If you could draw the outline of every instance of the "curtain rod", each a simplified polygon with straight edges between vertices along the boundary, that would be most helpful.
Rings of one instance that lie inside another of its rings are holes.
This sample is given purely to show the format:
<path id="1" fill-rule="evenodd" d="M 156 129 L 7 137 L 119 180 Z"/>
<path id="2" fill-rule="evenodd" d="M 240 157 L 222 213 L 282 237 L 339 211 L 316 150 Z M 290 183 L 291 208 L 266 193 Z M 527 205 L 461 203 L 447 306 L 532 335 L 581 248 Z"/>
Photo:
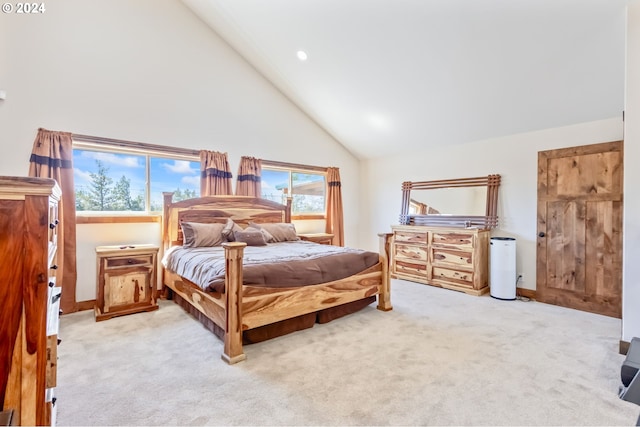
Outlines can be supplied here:
<path id="1" fill-rule="evenodd" d="M 273 161 L 269 160 L 261 159 L 263 165 L 279 167 L 291 169 L 297 169 L 318 171 L 323 172 L 327 171 L 328 167 L 313 166 L 301 164 L 292 163 L 277 161 Z"/>
<path id="2" fill-rule="evenodd" d="M 126 148 L 159 152 L 182 155 L 199 157 L 200 150 L 195 150 L 175 147 L 153 144 L 129 141 L 124 140 L 101 137 L 92 136 L 72 133 L 72 139 L 76 141 L 99 144 L 106 144 Z"/>
<path id="3" fill-rule="evenodd" d="M 131 141 L 101 137 L 72 133 L 72 139 L 79 142 L 99 144 L 106 144 L 126 148 L 139 150 L 154 151 L 165 153 L 180 155 L 199 157 L 201 150 L 195 150 L 168 146 Z M 315 171 L 326 172 L 329 167 L 324 167 L 268 160 L 262 159 L 263 163 L 269 166 L 281 167 L 283 168 L 309 170 Z"/>

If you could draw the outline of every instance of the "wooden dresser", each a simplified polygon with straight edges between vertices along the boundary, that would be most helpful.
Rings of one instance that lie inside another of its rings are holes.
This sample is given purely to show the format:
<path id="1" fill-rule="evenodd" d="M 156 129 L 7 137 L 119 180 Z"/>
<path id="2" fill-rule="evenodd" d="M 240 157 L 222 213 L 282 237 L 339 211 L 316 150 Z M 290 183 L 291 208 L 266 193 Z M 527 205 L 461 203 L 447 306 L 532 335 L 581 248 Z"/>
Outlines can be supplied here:
<path id="1" fill-rule="evenodd" d="M 2 304 L 0 315 L 0 396 L 3 411 L 13 411 L 12 425 L 50 425 L 55 422 L 55 400 L 58 318 L 60 288 L 56 287 L 57 251 L 57 208 L 61 193 L 57 184 L 53 179 L 18 177 L 0 177 L 0 276 L 4 278 L 0 283 L 0 300 Z"/>
<path id="2" fill-rule="evenodd" d="M 465 292 L 474 295 L 481 295 L 488 292 L 488 266 L 490 231 L 477 229 L 453 228 L 407 225 L 392 226 L 393 233 L 391 253 L 391 263 L 390 274 L 392 278 L 402 279 L 441 287 Z"/>

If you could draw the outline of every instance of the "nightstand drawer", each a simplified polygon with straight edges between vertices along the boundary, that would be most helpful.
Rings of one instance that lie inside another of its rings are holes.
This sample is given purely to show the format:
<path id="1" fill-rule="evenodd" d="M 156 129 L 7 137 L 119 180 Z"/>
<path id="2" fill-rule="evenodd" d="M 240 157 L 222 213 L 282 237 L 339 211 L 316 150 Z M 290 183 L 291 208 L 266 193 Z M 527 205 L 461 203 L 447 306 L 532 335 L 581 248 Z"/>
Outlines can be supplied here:
<path id="1" fill-rule="evenodd" d="M 143 255 L 141 256 L 119 257 L 113 257 L 105 259 L 106 264 L 106 268 L 118 268 L 128 266 L 150 265 L 153 263 L 154 255 Z"/>
<path id="2" fill-rule="evenodd" d="M 324 233 L 299 233 L 298 236 L 301 240 L 314 242 L 315 243 L 323 244 L 327 245 L 331 245 L 333 240 L 334 234 Z"/>
<path id="3" fill-rule="evenodd" d="M 97 258 L 97 280 L 95 312 L 96 321 L 106 320 L 116 316 L 154 310 L 158 308 L 156 297 L 157 280 L 156 263 L 159 248 L 154 245 L 128 245 L 124 246 L 101 246 L 96 248 Z"/>

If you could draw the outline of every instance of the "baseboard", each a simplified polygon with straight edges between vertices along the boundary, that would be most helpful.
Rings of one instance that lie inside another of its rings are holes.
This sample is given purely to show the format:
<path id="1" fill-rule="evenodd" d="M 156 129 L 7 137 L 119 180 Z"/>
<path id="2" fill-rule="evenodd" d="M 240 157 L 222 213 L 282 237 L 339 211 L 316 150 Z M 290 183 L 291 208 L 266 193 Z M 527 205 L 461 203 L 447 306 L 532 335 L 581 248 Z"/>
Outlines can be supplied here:
<path id="1" fill-rule="evenodd" d="M 534 290 L 522 288 L 516 288 L 516 294 L 517 296 L 526 297 L 532 300 L 536 300 L 536 291 Z"/>
<path id="2" fill-rule="evenodd" d="M 631 343 L 623 340 L 620 340 L 619 343 L 619 353 L 623 355 L 626 355 L 629 349 L 630 344 Z"/>
<path id="3" fill-rule="evenodd" d="M 93 310 L 95 306 L 96 301 L 94 300 L 87 300 L 89 301 L 85 301 L 77 302 L 78 311 Z"/>

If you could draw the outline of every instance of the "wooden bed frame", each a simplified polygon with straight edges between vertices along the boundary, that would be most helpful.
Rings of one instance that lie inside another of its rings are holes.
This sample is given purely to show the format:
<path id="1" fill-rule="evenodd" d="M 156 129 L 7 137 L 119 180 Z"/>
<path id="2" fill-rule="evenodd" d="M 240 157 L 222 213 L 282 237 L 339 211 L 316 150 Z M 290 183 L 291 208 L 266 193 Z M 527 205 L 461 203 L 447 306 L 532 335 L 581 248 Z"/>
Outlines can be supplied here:
<path id="1" fill-rule="evenodd" d="M 234 242 L 224 243 L 226 263 L 225 293 L 205 292 L 198 286 L 167 269 L 163 269 L 163 284 L 179 296 L 195 310 L 223 331 L 224 351 L 221 358 L 231 365 L 246 359 L 243 349 L 243 332 L 252 329 L 355 302 L 377 295 L 379 310 L 387 311 L 391 310 L 389 278 L 388 270 L 390 233 L 381 233 L 380 238 L 380 258 L 378 264 L 347 278 L 327 283 L 291 288 L 258 287 L 242 285 L 242 260 L 245 243 Z M 172 245 L 182 245 L 181 221 L 209 223 L 223 223 L 230 217 L 239 225 L 246 226 L 250 220 L 256 223 L 274 222 L 290 222 L 291 201 L 283 205 L 264 199 L 242 196 L 212 196 L 172 202 L 173 193 L 164 193 L 163 220 L 163 244 L 161 249 L 163 253 Z"/>

